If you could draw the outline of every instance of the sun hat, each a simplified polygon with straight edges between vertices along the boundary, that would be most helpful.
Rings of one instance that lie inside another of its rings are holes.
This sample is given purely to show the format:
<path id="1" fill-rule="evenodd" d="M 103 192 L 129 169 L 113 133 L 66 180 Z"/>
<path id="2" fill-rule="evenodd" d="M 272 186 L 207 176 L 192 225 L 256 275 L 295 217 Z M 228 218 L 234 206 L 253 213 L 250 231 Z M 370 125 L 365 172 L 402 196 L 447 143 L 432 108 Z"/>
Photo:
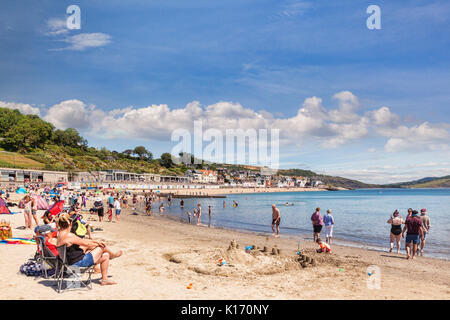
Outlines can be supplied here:
<path id="1" fill-rule="evenodd" d="M 45 224 L 37 227 L 37 232 L 39 232 L 39 234 L 44 234 L 50 232 L 52 232 L 57 231 L 50 226 L 51 225 Z"/>

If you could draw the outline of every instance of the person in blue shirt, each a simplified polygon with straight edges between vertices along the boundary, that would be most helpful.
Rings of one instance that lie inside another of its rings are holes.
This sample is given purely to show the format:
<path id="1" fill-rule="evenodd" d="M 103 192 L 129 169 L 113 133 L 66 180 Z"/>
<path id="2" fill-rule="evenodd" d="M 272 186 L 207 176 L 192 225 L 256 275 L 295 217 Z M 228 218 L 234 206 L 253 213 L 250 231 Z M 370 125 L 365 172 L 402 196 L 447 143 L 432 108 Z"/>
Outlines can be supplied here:
<path id="1" fill-rule="evenodd" d="M 332 215 L 331 214 L 332 210 L 330 209 L 328 209 L 326 214 L 323 219 L 325 225 L 326 231 L 326 243 L 330 244 L 331 246 L 332 240 L 332 236 L 334 223 L 334 219 Z"/>

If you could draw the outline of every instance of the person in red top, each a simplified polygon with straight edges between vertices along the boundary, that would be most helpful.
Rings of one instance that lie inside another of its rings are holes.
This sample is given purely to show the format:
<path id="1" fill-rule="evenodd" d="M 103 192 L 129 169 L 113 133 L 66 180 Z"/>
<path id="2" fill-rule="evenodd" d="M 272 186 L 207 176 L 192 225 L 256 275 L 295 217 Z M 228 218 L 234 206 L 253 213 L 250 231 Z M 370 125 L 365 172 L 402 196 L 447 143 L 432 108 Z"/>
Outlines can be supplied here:
<path id="1" fill-rule="evenodd" d="M 402 239 L 406 230 L 406 243 L 407 259 L 414 259 L 415 254 L 417 250 L 419 242 L 424 239 L 422 223 L 422 220 L 419 218 L 417 210 L 413 210 L 412 215 L 406 219 L 404 227 L 402 233 Z"/>
<path id="2" fill-rule="evenodd" d="M 45 240 L 45 244 L 48 249 L 56 256 L 58 256 L 58 252 L 56 246 L 56 230 L 49 225 L 47 223 L 36 228 L 36 236 L 43 236 Z"/>
<path id="3" fill-rule="evenodd" d="M 329 253 L 331 252 L 331 248 L 329 244 L 325 243 L 322 242 L 320 238 L 317 238 L 316 242 L 317 242 L 320 248 L 321 249 L 317 249 L 317 252 L 319 253 L 326 252 L 324 253 Z"/>

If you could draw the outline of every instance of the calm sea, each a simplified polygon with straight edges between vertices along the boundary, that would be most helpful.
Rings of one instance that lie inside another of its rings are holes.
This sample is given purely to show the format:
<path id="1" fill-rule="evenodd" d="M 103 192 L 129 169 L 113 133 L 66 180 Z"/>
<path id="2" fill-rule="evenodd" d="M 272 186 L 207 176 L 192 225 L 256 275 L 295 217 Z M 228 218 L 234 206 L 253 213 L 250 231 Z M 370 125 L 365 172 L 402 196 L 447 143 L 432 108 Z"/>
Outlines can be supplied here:
<path id="1" fill-rule="evenodd" d="M 219 198 L 213 199 L 184 199 L 185 203 L 184 210 L 180 209 L 179 203 L 180 199 L 173 199 L 171 207 L 166 206 L 166 212 L 187 221 L 186 211 L 192 211 L 199 202 L 203 207 L 202 224 L 208 224 L 208 206 L 212 205 L 212 214 L 211 225 L 221 227 L 246 230 L 271 234 L 271 205 L 276 204 L 281 213 L 280 233 L 298 236 L 301 242 L 306 238 L 312 239 L 312 229 L 310 217 L 316 207 L 320 207 L 323 216 L 327 209 L 332 209 L 335 221 L 334 234 L 335 243 L 361 247 L 377 250 L 387 250 L 389 246 L 390 225 L 386 223 L 395 209 L 399 210 L 402 217 L 406 217 L 408 208 L 419 210 L 425 207 L 431 220 L 431 228 L 427 238 L 426 255 L 450 260 L 450 189 L 360 189 L 360 190 L 325 192 L 291 192 L 229 195 L 224 199 Z M 237 207 L 232 206 L 233 199 L 239 203 Z M 326 236 L 323 228 L 321 238 Z M 286 202 L 295 204 L 286 206 Z M 222 207 L 225 199 L 226 207 Z M 404 248 L 404 239 L 401 246 Z"/>

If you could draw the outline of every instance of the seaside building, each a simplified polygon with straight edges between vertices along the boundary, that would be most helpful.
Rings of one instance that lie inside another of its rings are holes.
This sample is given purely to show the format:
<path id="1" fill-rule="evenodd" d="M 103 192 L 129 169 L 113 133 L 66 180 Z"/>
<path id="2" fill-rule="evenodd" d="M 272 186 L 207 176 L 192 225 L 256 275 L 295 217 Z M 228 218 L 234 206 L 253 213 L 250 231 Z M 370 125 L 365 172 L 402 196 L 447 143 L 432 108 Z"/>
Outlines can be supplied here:
<path id="1" fill-rule="evenodd" d="M 0 182 L 14 182 L 26 183 L 28 182 L 51 183 L 68 182 L 68 172 L 53 171 L 41 170 L 21 169 L 7 168 L 0 168 Z"/>

